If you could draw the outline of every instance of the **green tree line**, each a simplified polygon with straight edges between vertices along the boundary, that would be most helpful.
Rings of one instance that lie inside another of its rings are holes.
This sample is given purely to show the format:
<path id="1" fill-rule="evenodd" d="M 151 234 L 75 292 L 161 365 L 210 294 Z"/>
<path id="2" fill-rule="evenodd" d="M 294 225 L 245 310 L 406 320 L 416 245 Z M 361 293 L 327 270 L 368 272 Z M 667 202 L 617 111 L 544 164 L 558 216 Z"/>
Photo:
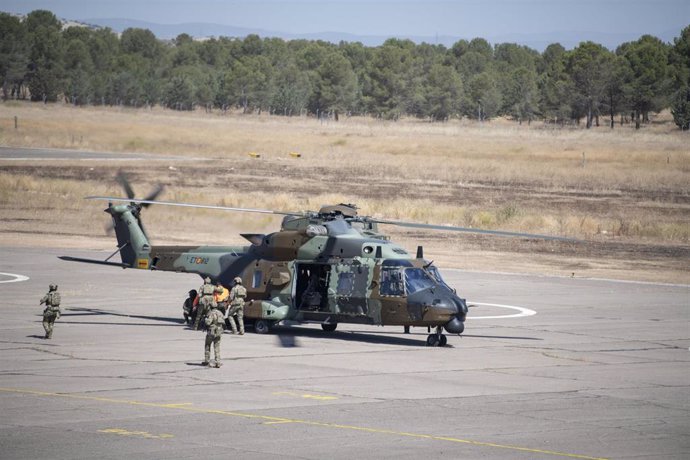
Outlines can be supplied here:
<path id="1" fill-rule="evenodd" d="M 482 121 L 504 115 L 521 123 L 539 119 L 560 123 L 583 122 L 588 128 L 604 120 L 611 126 L 628 119 L 638 127 L 649 120 L 649 114 L 670 107 L 679 128 L 688 130 L 690 121 L 690 26 L 683 29 L 671 45 L 647 34 L 612 51 L 589 40 L 568 51 L 558 43 L 549 45 L 542 53 L 514 43 L 491 45 L 484 39 L 460 40 L 450 47 L 390 38 L 379 47 L 367 47 L 358 43 L 262 38 L 252 34 L 243 39 L 222 37 L 197 42 L 185 33 L 170 41 L 159 41 L 150 30 L 131 28 L 118 35 L 111 30 L 63 26 L 51 11 L 39 10 L 29 13 L 24 20 L 0 12 L 0 75 L 3 98 L 50 102 L 62 99 L 76 105 L 164 106 L 176 110 L 215 109 L 294 116 L 308 114 L 320 117 L 362 115 L 392 120 L 404 116 L 439 121 L 463 117 Z"/>

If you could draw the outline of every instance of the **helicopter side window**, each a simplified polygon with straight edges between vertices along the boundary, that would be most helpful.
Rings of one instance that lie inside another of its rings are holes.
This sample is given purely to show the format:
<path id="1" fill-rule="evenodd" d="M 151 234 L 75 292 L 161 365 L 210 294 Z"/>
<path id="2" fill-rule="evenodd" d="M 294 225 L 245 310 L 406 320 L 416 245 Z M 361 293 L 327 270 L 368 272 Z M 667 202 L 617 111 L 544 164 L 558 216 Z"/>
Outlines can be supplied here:
<path id="1" fill-rule="evenodd" d="M 404 296 L 403 269 L 400 267 L 382 267 L 381 272 L 381 277 L 380 294 L 386 296 Z"/>
<path id="2" fill-rule="evenodd" d="M 426 271 L 421 268 L 407 268 L 405 271 L 405 285 L 408 295 L 412 294 L 418 291 L 433 287 L 435 285 L 434 281 Z"/>
<path id="3" fill-rule="evenodd" d="M 253 272 L 252 283 L 252 288 L 259 288 L 261 285 L 263 274 L 261 270 L 257 270 Z"/>
<path id="4" fill-rule="evenodd" d="M 347 296 L 352 294 L 354 289 L 355 279 L 355 273 L 341 273 L 338 278 L 337 291 L 337 295 L 342 296 Z"/>

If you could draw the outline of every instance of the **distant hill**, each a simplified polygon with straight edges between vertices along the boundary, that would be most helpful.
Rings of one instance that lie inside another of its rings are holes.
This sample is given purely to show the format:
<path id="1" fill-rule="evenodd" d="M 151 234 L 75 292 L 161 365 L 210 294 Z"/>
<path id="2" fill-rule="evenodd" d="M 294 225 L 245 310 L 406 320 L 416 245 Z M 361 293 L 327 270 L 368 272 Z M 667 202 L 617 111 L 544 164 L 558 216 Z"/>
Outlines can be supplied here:
<path id="1" fill-rule="evenodd" d="M 295 34 L 278 31 L 255 28 L 245 28 L 222 24 L 206 23 L 161 24 L 122 18 L 91 18 L 82 20 L 84 22 L 110 28 L 117 32 L 121 32 L 130 27 L 149 29 L 160 39 L 172 39 L 182 33 L 186 33 L 198 39 L 225 36 L 243 38 L 250 34 L 256 34 L 262 37 L 277 37 L 287 40 L 297 39 L 320 40 L 336 43 L 341 41 L 360 42 L 368 46 L 378 46 L 391 36 L 361 35 L 328 31 L 304 34 Z M 579 31 L 556 31 L 549 33 L 540 33 L 508 34 L 482 37 L 494 44 L 508 42 L 524 45 L 542 52 L 549 44 L 558 43 L 571 50 L 583 41 L 594 41 L 614 51 L 621 43 L 636 40 L 645 33 L 656 36 L 663 41 L 672 43 L 674 38 L 680 35 L 681 28 L 662 31 L 658 33 L 651 32 L 609 34 L 597 32 Z M 394 38 L 409 39 L 416 43 L 440 44 L 449 47 L 461 39 L 471 39 L 475 37 L 457 35 L 453 36 L 445 35 L 431 36 L 400 35 Z"/>
<path id="2" fill-rule="evenodd" d="M 243 38 L 250 34 L 256 34 L 262 37 L 276 37 L 288 40 L 300 39 L 325 41 L 335 43 L 342 41 L 351 42 L 360 42 L 367 46 L 379 46 L 392 36 L 374 35 L 359 35 L 342 32 L 327 31 L 316 33 L 295 34 L 257 28 L 247 28 L 211 23 L 196 23 L 162 24 L 123 18 L 93 18 L 74 20 L 60 18 L 64 27 L 79 26 L 93 28 L 108 27 L 119 34 L 127 28 L 141 28 L 151 30 L 159 39 L 170 40 L 185 32 L 198 40 L 222 37 L 230 37 Z M 488 35 L 481 37 L 493 44 L 502 43 L 517 43 L 542 52 L 550 44 L 559 43 L 567 49 L 574 49 L 581 41 L 592 41 L 600 44 L 611 50 L 615 50 L 620 44 L 636 40 L 643 34 L 653 35 L 668 43 L 673 43 L 673 39 L 680 36 L 681 27 L 658 32 L 620 33 L 608 33 L 581 31 L 556 31 L 548 33 L 515 33 L 492 36 Z M 435 36 L 400 35 L 392 38 L 409 39 L 416 43 L 440 44 L 449 47 L 461 39 L 469 40 L 476 37 L 443 35 Z M 9 13 L 23 19 L 26 15 Z"/>

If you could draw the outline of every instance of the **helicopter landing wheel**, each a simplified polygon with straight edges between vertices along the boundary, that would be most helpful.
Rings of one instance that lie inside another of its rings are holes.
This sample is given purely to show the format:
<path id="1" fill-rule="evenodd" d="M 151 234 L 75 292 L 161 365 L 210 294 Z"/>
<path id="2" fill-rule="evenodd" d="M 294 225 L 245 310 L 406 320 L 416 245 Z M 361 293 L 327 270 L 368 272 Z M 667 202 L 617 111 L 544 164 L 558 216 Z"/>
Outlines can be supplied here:
<path id="1" fill-rule="evenodd" d="M 445 346 L 447 343 L 447 338 L 442 332 L 442 327 L 437 327 L 436 333 L 429 334 L 426 342 L 428 346 L 436 347 L 437 346 Z"/>
<path id="2" fill-rule="evenodd" d="M 322 323 L 321 326 L 323 330 L 327 332 L 331 332 L 335 331 L 337 327 L 337 323 Z"/>
<path id="3" fill-rule="evenodd" d="M 428 347 L 429 346 L 434 347 L 439 345 L 439 339 L 436 334 L 429 334 L 426 341 Z"/>
<path id="4" fill-rule="evenodd" d="M 273 324 L 269 321 L 261 319 L 259 319 L 255 321 L 254 325 L 254 329 L 255 333 L 260 334 L 265 334 L 269 332 Z"/>

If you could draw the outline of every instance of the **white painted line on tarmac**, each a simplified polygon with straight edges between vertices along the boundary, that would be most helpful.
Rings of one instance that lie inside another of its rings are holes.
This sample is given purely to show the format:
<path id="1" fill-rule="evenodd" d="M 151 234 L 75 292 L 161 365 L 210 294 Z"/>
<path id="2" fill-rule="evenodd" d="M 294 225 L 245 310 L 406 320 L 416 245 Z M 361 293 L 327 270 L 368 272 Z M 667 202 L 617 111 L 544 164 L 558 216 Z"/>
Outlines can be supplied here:
<path id="1" fill-rule="evenodd" d="M 536 315 L 536 311 L 523 307 L 508 305 L 477 302 L 466 301 L 468 304 L 477 305 L 481 305 L 501 308 L 505 308 L 518 311 L 518 313 L 504 315 L 494 316 L 476 316 L 468 315 L 468 319 L 472 320 L 483 319 L 494 319 L 515 318 L 531 316 Z"/>
<path id="2" fill-rule="evenodd" d="M 441 270 L 442 273 L 449 272 L 475 274 L 482 274 L 508 276 L 520 277 L 543 278 L 550 278 L 562 280 L 585 281 L 590 281 L 618 283 L 672 287 L 690 288 L 690 284 L 667 283 L 646 281 L 627 280 L 592 277 L 574 277 L 567 275 L 553 275 L 530 273 L 527 272 L 523 273 L 492 271 L 471 270 L 451 268 L 445 268 Z"/>
<path id="3" fill-rule="evenodd" d="M 12 279 L 6 280 L 0 280 L 0 283 L 8 283 L 26 281 L 30 279 L 29 277 L 22 275 L 17 274 L 5 273 L 0 272 L 0 276 L 7 276 L 11 278 Z"/>

